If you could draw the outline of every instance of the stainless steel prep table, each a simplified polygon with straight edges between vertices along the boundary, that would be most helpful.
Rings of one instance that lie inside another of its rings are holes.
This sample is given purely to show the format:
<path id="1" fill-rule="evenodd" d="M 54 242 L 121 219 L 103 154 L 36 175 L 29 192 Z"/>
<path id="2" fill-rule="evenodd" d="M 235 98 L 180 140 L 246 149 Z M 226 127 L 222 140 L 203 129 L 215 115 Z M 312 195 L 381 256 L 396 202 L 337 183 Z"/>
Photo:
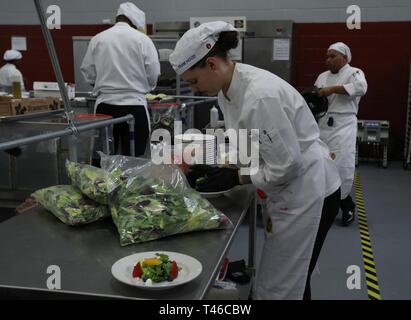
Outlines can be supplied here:
<path id="1" fill-rule="evenodd" d="M 49 212 L 38 208 L 16 216 L 0 224 L 0 297 L 49 298 L 81 297 L 90 298 L 169 299 L 203 299 L 216 278 L 223 260 L 239 227 L 248 211 L 252 220 L 255 216 L 255 189 L 250 185 L 238 187 L 223 197 L 209 199 L 211 203 L 229 217 L 234 224 L 234 229 L 202 231 L 177 235 L 153 241 L 121 247 L 117 231 L 111 220 L 102 221 L 79 227 L 71 227 L 62 223 Z M 146 290 L 120 283 L 111 274 L 111 265 L 122 257 L 138 252 L 163 251 L 178 252 L 192 256 L 201 262 L 203 270 L 199 277 L 187 284 L 164 290 Z M 61 290 L 52 291 L 47 289 L 47 268 L 51 265 L 58 265 L 61 270 Z M 249 250 L 254 251 L 255 244 L 251 238 Z M 255 230 L 250 230 L 250 236 L 255 239 Z M 249 252 L 251 261 L 253 263 L 254 252 Z"/>

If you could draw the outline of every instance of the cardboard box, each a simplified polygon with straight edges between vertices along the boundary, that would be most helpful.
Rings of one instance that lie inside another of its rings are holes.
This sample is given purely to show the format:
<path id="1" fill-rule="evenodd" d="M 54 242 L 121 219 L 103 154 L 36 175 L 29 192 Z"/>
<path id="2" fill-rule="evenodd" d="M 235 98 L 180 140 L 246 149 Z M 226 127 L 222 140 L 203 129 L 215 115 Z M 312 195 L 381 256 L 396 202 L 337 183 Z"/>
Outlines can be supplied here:
<path id="1" fill-rule="evenodd" d="M 0 116 L 10 116 L 11 112 L 10 103 L 5 102 L 1 102 L 0 100 Z"/>
<path id="2" fill-rule="evenodd" d="M 13 116 L 31 113 L 41 112 L 45 112 L 60 109 L 61 105 L 60 100 L 55 98 L 25 98 L 21 99 L 12 99 L 10 102 L 11 116 Z"/>
<path id="3" fill-rule="evenodd" d="M 4 96 L 0 96 L 0 102 L 9 102 L 14 98 L 10 95 L 6 95 Z"/>
<path id="4" fill-rule="evenodd" d="M 0 96 L 0 116 L 13 116 L 31 113 L 40 112 L 45 112 L 60 109 L 62 105 L 59 98 L 29 98 L 15 99 L 11 97 Z"/>
<path id="5" fill-rule="evenodd" d="M 0 96 L 0 116 L 10 116 L 11 114 L 11 105 L 10 103 L 12 99 L 11 97 L 4 96 Z"/>

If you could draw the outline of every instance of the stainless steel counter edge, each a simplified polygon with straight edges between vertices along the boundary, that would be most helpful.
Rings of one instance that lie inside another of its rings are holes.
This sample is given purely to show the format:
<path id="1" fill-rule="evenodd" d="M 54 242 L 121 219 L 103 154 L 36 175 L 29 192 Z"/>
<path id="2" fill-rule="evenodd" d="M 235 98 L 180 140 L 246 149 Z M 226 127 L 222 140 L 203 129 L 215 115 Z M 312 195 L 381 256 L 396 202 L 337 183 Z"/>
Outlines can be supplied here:
<path id="1" fill-rule="evenodd" d="M 78 296 L 83 296 L 90 297 L 91 299 L 100 297 L 101 298 L 113 299 L 113 298 L 117 299 L 126 300 L 149 300 L 149 299 L 129 297 L 126 297 L 118 295 L 109 295 L 94 293 L 87 293 L 83 292 L 66 290 L 56 289 L 53 290 L 34 287 L 13 286 L 7 285 L 0 285 L 0 289 L 9 289 L 30 290 L 36 292 L 43 292 L 49 294 L 61 293 L 62 294 L 72 294 Z"/>
<path id="2" fill-rule="evenodd" d="M 206 287 L 202 294 L 201 293 L 200 299 L 204 299 L 212 284 L 215 280 L 219 272 L 224 258 L 229 249 L 236 234 L 238 229 L 242 223 L 247 213 L 251 207 L 252 200 L 255 195 L 255 193 L 251 191 L 251 186 L 245 186 L 245 187 L 250 189 L 249 197 L 247 200 L 248 206 L 245 207 L 237 223 L 234 227 L 234 229 L 222 253 L 219 261 L 215 268 L 214 267 L 213 275 L 208 282 Z"/>

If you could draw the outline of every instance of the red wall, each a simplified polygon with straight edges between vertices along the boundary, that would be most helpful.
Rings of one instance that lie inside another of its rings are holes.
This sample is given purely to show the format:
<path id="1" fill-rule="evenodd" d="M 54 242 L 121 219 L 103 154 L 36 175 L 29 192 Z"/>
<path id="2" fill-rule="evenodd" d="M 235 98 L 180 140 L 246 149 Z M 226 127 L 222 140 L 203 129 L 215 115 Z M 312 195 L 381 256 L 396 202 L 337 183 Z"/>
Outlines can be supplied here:
<path id="1" fill-rule="evenodd" d="M 361 99 L 358 119 L 390 120 L 390 152 L 391 158 L 401 158 L 403 153 L 403 146 L 405 131 L 405 122 L 408 94 L 408 87 L 410 72 L 411 44 L 411 22 L 379 22 L 377 23 L 362 23 L 360 30 L 348 30 L 344 23 L 306 23 L 296 24 L 294 38 L 294 56 L 293 85 L 301 91 L 305 87 L 313 84 L 319 73 L 325 70 L 325 54 L 329 45 L 338 41 L 344 42 L 350 47 L 353 57 L 350 65 L 364 70 L 368 84 L 368 93 Z"/>
<path id="2" fill-rule="evenodd" d="M 362 30 L 348 30 L 344 23 L 298 23 L 294 25 L 294 48 L 293 85 L 300 91 L 307 86 L 312 85 L 320 72 L 324 71 L 325 51 L 332 42 L 343 41 L 350 47 L 353 55 L 352 65 L 361 68 L 365 73 L 369 85 L 367 95 L 361 100 L 359 118 L 364 119 L 380 119 L 389 120 L 391 125 L 391 153 L 395 158 L 401 157 L 404 137 L 411 50 L 411 22 L 380 22 L 376 23 L 361 23 Z M 56 81 L 40 27 L 35 25 L 0 25 L 0 54 L 10 47 L 10 39 L 11 35 L 20 36 L 26 36 L 28 50 L 23 53 L 23 59 L 21 68 L 27 88 L 31 90 L 33 81 Z M 74 83 L 72 36 L 93 35 L 109 27 L 105 25 L 65 25 L 59 30 L 51 30 L 57 53 L 65 81 Z"/>
<path id="3" fill-rule="evenodd" d="M 2 25 L 0 28 L 0 47 L 1 61 L 5 50 L 10 49 L 11 43 L 11 36 L 23 36 L 27 37 L 27 51 L 22 52 L 23 56 L 22 64 L 19 68 L 21 69 L 25 81 L 26 89 L 32 89 L 32 85 L 33 81 L 56 81 L 42 32 L 40 26 L 34 25 Z M 50 30 L 52 35 L 54 44 L 58 57 L 60 66 L 62 70 L 64 81 L 74 83 L 73 51 L 72 40 L 72 36 L 92 36 L 109 27 L 106 25 L 65 25 L 59 30 Z"/>

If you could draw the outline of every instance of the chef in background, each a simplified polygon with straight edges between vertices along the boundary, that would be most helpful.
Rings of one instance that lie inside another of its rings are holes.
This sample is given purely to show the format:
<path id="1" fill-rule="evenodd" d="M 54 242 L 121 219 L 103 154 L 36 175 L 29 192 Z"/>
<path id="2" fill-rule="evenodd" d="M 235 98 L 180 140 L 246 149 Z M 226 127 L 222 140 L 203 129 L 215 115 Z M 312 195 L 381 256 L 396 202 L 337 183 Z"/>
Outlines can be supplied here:
<path id="1" fill-rule="evenodd" d="M 352 57 L 350 49 L 347 45 L 342 42 L 338 42 L 333 44 L 328 48 L 327 53 L 326 65 L 329 70 L 320 74 L 314 84 L 319 88 L 319 95 L 328 98 L 328 111 L 326 115 L 319 120 L 320 134 L 320 138 L 329 146 L 331 158 L 334 159 L 337 166 L 342 184 L 341 187 L 341 199 L 342 223 L 345 227 L 349 225 L 354 221 L 355 213 L 355 204 L 350 195 L 354 179 L 355 165 L 355 155 L 357 131 L 357 115 L 361 97 L 364 96 L 367 90 L 367 83 L 363 71 L 350 65 Z"/>
<path id="2" fill-rule="evenodd" d="M 12 85 L 13 81 L 19 81 L 21 85 L 21 91 L 25 91 L 24 81 L 23 80 L 23 76 L 21 72 L 17 67 L 21 64 L 22 55 L 19 51 L 15 50 L 6 50 L 3 56 L 5 63 L 0 69 L 0 91 L 4 91 L 8 93 L 12 93 Z"/>
<path id="3" fill-rule="evenodd" d="M 93 93 L 97 98 L 95 112 L 120 117 L 131 113 L 135 119 L 135 156 L 142 156 L 145 152 L 150 132 L 150 124 L 145 95 L 156 87 L 158 77 L 160 73 L 160 65 L 157 51 L 152 41 L 145 33 L 146 24 L 145 19 L 145 13 L 131 2 L 127 2 L 120 5 L 117 13 L 115 26 L 98 34 L 92 38 L 81 66 L 81 71 L 87 82 L 94 86 Z M 114 126 L 115 154 L 119 153 L 119 140 L 121 140 L 122 155 L 130 155 L 129 140 L 129 125 L 125 122 Z"/>

